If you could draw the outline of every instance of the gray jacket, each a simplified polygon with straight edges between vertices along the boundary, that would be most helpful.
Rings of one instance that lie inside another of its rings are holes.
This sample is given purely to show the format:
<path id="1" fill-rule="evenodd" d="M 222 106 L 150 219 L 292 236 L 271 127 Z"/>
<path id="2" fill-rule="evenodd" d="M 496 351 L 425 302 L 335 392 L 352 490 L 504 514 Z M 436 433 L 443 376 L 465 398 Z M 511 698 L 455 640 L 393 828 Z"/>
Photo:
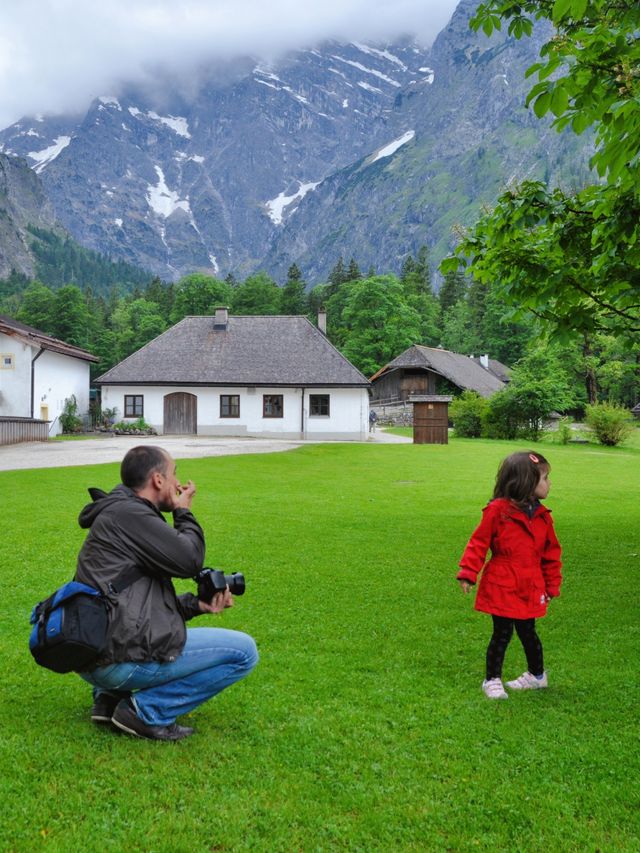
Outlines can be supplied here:
<path id="1" fill-rule="evenodd" d="M 191 593 L 176 596 L 171 577 L 192 578 L 202 569 L 205 549 L 203 531 L 189 510 L 179 508 L 173 512 L 173 528 L 168 524 L 162 514 L 152 503 L 139 497 L 128 487 L 120 484 L 108 494 L 95 490 L 90 490 L 95 500 L 81 511 L 79 521 L 81 527 L 90 529 L 78 558 L 76 580 L 95 586 L 107 596 L 112 604 L 106 653 L 98 662 L 99 666 L 122 661 L 172 661 L 181 653 L 186 639 L 185 621 L 200 614 L 197 597 Z M 136 569 L 140 576 L 122 592 L 114 592 L 110 585 L 117 589 L 117 578 L 124 572 L 129 576 L 136 576 Z"/>

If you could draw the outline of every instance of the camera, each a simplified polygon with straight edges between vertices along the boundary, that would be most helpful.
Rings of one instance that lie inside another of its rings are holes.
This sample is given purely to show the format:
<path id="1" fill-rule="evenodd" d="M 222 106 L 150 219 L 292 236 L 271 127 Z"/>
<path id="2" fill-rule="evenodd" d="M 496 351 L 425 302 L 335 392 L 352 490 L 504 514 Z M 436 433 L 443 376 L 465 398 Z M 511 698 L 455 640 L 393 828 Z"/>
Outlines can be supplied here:
<path id="1" fill-rule="evenodd" d="M 198 586 L 198 598 L 203 601 L 210 603 L 215 595 L 218 593 L 224 592 L 227 586 L 232 595 L 243 595 L 245 591 L 245 579 L 243 574 L 239 572 L 235 572 L 227 575 L 221 570 L 209 568 L 204 568 L 196 575 L 195 580 Z"/>

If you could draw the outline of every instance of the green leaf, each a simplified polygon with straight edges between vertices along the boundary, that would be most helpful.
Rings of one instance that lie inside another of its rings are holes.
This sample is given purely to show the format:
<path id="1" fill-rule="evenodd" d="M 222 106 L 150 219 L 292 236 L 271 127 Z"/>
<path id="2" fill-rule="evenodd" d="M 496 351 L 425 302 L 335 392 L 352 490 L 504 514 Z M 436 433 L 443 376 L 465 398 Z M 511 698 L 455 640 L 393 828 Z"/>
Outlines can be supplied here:
<path id="1" fill-rule="evenodd" d="M 556 0 L 552 9 L 551 17 L 554 22 L 558 22 L 568 14 L 573 0 Z"/>
<path id="2" fill-rule="evenodd" d="M 486 36 L 491 36 L 494 28 L 492 20 L 488 18 L 483 21 L 482 25 L 482 29 Z"/>
<path id="3" fill-rule="evenodd" d="M 577 20 L 583 17 L 587 8 L 588 0 L 573 0 L 573 3 L 571 11 L 571 15 L 574 20 Z"/>
<path id="4" fill-rule="evenodd" d="M 539 118 L 543 117 L 549 110 L 551 102 L 551 95 L 549 91 L 545 91 L 537 97 L 534 103 L 533 108 L 536 115 Z"/>
<path id="5" fill-rule="evenodd" d="M 571 124 L 573 130 L 577 135 L 581 134 L 591 125 L 591 121 L 587 115 L 583 112 L 579 112 L 574 115 L 572 119 Z"/>
<path id="6" fill-rule="evenodd" d="M 567 91 L 564 86 L 556 85 L 551 96 L 550 105 L 551 110 L 555 116 L 560 116 L 568 109 L 569 99 Z"/>

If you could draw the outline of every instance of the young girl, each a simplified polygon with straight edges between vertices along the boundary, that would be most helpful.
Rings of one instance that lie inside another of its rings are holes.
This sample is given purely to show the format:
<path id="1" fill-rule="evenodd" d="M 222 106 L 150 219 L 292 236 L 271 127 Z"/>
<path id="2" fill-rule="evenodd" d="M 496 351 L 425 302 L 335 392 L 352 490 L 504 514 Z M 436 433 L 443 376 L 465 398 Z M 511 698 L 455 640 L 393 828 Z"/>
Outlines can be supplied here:
<path id="1" fill-rule="evenodd" d="M 545 615 L 548 601 L 559 595 L 561 580 L 561 549 L 555 533 L 550 511 L 540 503 L 550 493 L 549 463 L 539 452 L 517 452 L 506 458 L 498 470 L 493 498 L 483 511 L 482 521 L 472 535 L 461 559 L 457 579 L 466 595 L 475 584 L 478 576 L 484 567 L 476 598 L 475 609 L 493 615 L 493 633 L 486 652 L 486 678 L 481 686 L 488 699 L 507 699 L 501 678 L 504 658 L 514 627 L 525 651 L 528 669 L 518 678 L 505 684 L 508 688 L 519 690 L 546 688 L 548 683 L 543 663 L 543 649 L 535 628 L 535 619 Z M 485 566 L 485 558 L 490 548 L 492 556 Z"/>

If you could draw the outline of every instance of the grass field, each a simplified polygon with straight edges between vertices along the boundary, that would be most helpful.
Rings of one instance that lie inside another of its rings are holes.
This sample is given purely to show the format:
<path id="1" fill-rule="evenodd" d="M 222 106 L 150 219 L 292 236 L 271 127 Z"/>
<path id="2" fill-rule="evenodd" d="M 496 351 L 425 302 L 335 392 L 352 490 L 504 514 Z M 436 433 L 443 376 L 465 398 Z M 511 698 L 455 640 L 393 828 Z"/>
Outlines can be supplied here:
<path id="1" fill-rule="evenodd" d="M 83 534 L 75 522 L 90 485 L 110 489 L 118 480 L 118 465 L 0 473 L 4 527 L 0 545 L 2 693 L 0 850 L 6 851 L 385 851 L 636 851 L 640 849 L 638 774 L 638 576 L 640 572 L 640 447 L 636 437 L 626 448 L 544 446 L 552 464 L 550 505 L 565 554 L 565 585 L 540 626 L 551 688 L 492 703 L 480 691 L 490 618 L 476 612 L 454 582 L 457 560 L 490 494 L 498 461 L 520 445 L 497 442 L 454 440 L 447 446 L 379 445 L 317 445 L 288 453 L 180 461 L 179 475 L 197 481 L 194 509 L 208 536 L 208 565 L 246 572 L 248 593 L 222 617 L 204 617 L 197 622 L 248 630 L 258 641 L 262 661 L 251 677 L 198 709 L 188 719 L 199 733 L 178 744 L 148 743 L 94 728 L 89 721 L 90 691 L 76 675 L 58 676 L 35 666 L 27 649 L 30 607 L 71 575 Z M 515 638 L 507 654 L 505 677 L 523 672 L 523 654 Z"/>

